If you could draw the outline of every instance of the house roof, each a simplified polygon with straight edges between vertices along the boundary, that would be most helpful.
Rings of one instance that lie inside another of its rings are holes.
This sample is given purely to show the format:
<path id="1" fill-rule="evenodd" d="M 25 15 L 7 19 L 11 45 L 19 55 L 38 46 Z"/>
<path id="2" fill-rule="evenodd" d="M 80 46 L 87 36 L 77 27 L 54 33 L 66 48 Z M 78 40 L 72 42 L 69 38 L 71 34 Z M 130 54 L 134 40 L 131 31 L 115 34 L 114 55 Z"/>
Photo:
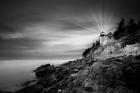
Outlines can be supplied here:
<path id="1" fill-rule="evenodd" d="M 109 37 L 113 37 L 113 35 L 110 31 L 107 35 Z"/>
<path id="2" fill-rule="evenodd" d="M 103 32 L 101 32 L 100 35 L 100 37 L 104 36 L 111 37 L 109 38 L 113 37 L 113 35 L 110 31 L 108 34 L 106 34 Z"/>
<path id="3" fill-rule="evenodd" d="M 104 32 L 101 32 L 100 34 L 100 38 L 102 36 L 106 36 Z"/>

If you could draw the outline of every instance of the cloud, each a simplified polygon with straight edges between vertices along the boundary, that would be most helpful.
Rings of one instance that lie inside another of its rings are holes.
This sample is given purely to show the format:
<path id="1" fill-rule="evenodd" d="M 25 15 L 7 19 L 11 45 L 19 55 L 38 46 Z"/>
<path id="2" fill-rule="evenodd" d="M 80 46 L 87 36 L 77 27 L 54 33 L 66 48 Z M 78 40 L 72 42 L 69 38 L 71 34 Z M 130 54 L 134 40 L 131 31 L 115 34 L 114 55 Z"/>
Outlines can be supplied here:
<path id="1" fill-rule="evenodd" d="M 3 58 L 8 59 L 8 58 L 13 59 L 48 59 L 71 58 L 80 57 L 82 53 L 83 49 L 87 48 L 92 43 L 97 39 L 102 29 L 102 21 L 103 19 L 101 11 L 96 7 L 99 7 L 101 3 L 99 0 L 98 1 L 92 0 L 46 0 L 38 1 L 40 0 L 35 1 L 31 0 L 25 1 L 27 0 L 21 1 L 16 0 L 12 1 L 6 2 L 4 0 L 1 6 L 2 14 L 3 15 L 0 15 L 1 20 L 0 21 L 0 58 L 3 59 Z M 105 22 L 104 29 L 106 32 L 111 31 L 113 31 L 114 25 L 116 21 L 116 16 L 112 16 L 112 12 L 108 11 L 104 15 Z"/>
<path id="2" fill-rule="evenodd" d="M 55 20 L 44 21 L 27 24 L 17 25 L 18 30 L 17 28 L 13 31 L 8 30 L 7 33 L 1 33 L 1 35 L 0 35 L 2 39 L 1 41 L 2 45 L 0 46 L 0 50 L 2 54 L 0 56 L 2 58 L 8 58 L 19 59 L 19 58 L 23 59 L 30 58 L 50 59 L 69 58 L 80 57 L 83 51 L 83 49 L 87 48 L 92 43 L 97 39 L 100 33 L 100 30 L 97 23 L 101 22 L 97 20 L 95 20 L 97 16 L 91 14 L 90 16 L 86 16 L 74 17 L 63 18 Z M 108 24 L 111 24 L 109 19 L 105 19 L 109 21 L 105 22 Z M 107 29 L 110 28 L 109 26 Z"/>

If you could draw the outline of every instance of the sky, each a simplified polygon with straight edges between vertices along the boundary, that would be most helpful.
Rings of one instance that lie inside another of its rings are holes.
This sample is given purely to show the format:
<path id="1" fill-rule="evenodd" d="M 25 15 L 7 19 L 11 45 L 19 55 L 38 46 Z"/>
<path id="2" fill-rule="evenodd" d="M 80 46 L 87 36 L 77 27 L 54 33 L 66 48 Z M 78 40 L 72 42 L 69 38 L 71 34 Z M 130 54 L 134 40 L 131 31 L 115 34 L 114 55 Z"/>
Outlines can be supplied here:
<path id="1" fill-rule="evenodd" d="M 127 19 L 132 18 L 138 19 L 140 16 L 139 8 L 140 0 L 1 0 L 0 3 L 0 59 L 6 59 L 4 60 L 13 59 L 49 59 L 47 60 L 54 59 L 71 59 L 80 58 L 84 49 L 88 48 L 94 41 L 98 40 L 99 35 L 101 31 L 108 32 L 112 32 L 116 29 L 116 24 L 119 22 L 121 17 L 123 17 Z"/>

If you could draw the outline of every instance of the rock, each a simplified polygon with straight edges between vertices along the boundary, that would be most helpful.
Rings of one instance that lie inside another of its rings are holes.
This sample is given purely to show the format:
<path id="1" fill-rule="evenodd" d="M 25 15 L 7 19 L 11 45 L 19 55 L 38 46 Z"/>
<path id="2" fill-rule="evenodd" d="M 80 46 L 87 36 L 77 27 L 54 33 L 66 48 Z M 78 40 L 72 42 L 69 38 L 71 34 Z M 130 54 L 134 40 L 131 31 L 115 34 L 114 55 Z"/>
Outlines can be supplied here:
<path id="1" fill-rule="evenodd" d="M 54 73 L 55 69 L 56 68 L 52 65 L 48 64 L 44 65 L 43 65 L 34 70 L 35 74 L 37 78 L 46 76 L 47 75 Z"/>
<path id="2" fill-rule="evenodd" d="M 61 93 L 63 91 L 60 89 L 58 89 L 58 93 Z"/>
<path id="3" fill-rule="evenodd" d="M 88 61 L 88 63 L 86 59 L 84 63 L 83 61 L 83 59 L 81 64 L 78 63 L 81 61 L 76 62 L 74 61 L 66 64 L 66 67 L 64 64 L 59 66 L 48 65 L 44 65 L 36 69 L 35 71 L 37 78 L 37 83 L 33 85 L 29 86 L 26 87 L 14 93 L 93 93 L 104 93 L 106 90 L 106 93 L 140 93 L 139 82 L 140 82 L 139 77 L 140 79 L 140 61 L 139 56 L 123 56 L 121 57 L 115 57 L 103 60 L 93 60 Z M 89 62 L 90 64 L 90 65 L 88 64 Z M 91 63 L 92 61 L 92 65 Z"/>
<path id="4" fill-rule="evenodd" d="M 91 92 L 96 91 L 91 87 L 84 87 L 85 91 Z"/>

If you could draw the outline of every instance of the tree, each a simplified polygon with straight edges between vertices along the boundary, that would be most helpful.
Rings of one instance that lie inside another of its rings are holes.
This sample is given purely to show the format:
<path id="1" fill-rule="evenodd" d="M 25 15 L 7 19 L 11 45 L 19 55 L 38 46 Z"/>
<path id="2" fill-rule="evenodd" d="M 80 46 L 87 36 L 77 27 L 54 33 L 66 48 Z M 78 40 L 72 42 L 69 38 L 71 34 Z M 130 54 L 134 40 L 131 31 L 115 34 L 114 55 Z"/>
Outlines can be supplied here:
<path id="1" fill-rule="evenodd" d="M 86 57 L 91 50 L 93 50 L 93 51 L 97 49 L 100 45 L 100 44 L 99 40 L 95 40 L 97 41 L 93 43 L 92 47 L 85 49 L 85 50 L 82 55 L 84 57 Z"/>
<path id="2" fill-rule="evenodd" d="M 130 19 L 127 25 L 127 34 L 131 35 L 129 34 L 133 35 L 137 33 L 137 25 L 135 21 L 133 20 L 135 19 Z"/>
<path id="3" fill-rule="evenodd" d="M 140 33 L 140 19 L 137 23 L 137 33 Z"/>
<path id="4" fill-rule="evenodd" d="M 114 37 L 115 39 L 119 39 L 123 37 L 125 35 L 126 25 L 125 27 L 125 22 L 124 18 L 121 18 L 121 20 L 118 24 L 117 30 L 114 32 Z"/>
<path id="5" fill-rule="evenodd" d="M 86 57 L 89 52 L 90 52 L 91 48 L 87 48 L 87 50 L 86 48 L 82 55 L 84 57 Z"/>

